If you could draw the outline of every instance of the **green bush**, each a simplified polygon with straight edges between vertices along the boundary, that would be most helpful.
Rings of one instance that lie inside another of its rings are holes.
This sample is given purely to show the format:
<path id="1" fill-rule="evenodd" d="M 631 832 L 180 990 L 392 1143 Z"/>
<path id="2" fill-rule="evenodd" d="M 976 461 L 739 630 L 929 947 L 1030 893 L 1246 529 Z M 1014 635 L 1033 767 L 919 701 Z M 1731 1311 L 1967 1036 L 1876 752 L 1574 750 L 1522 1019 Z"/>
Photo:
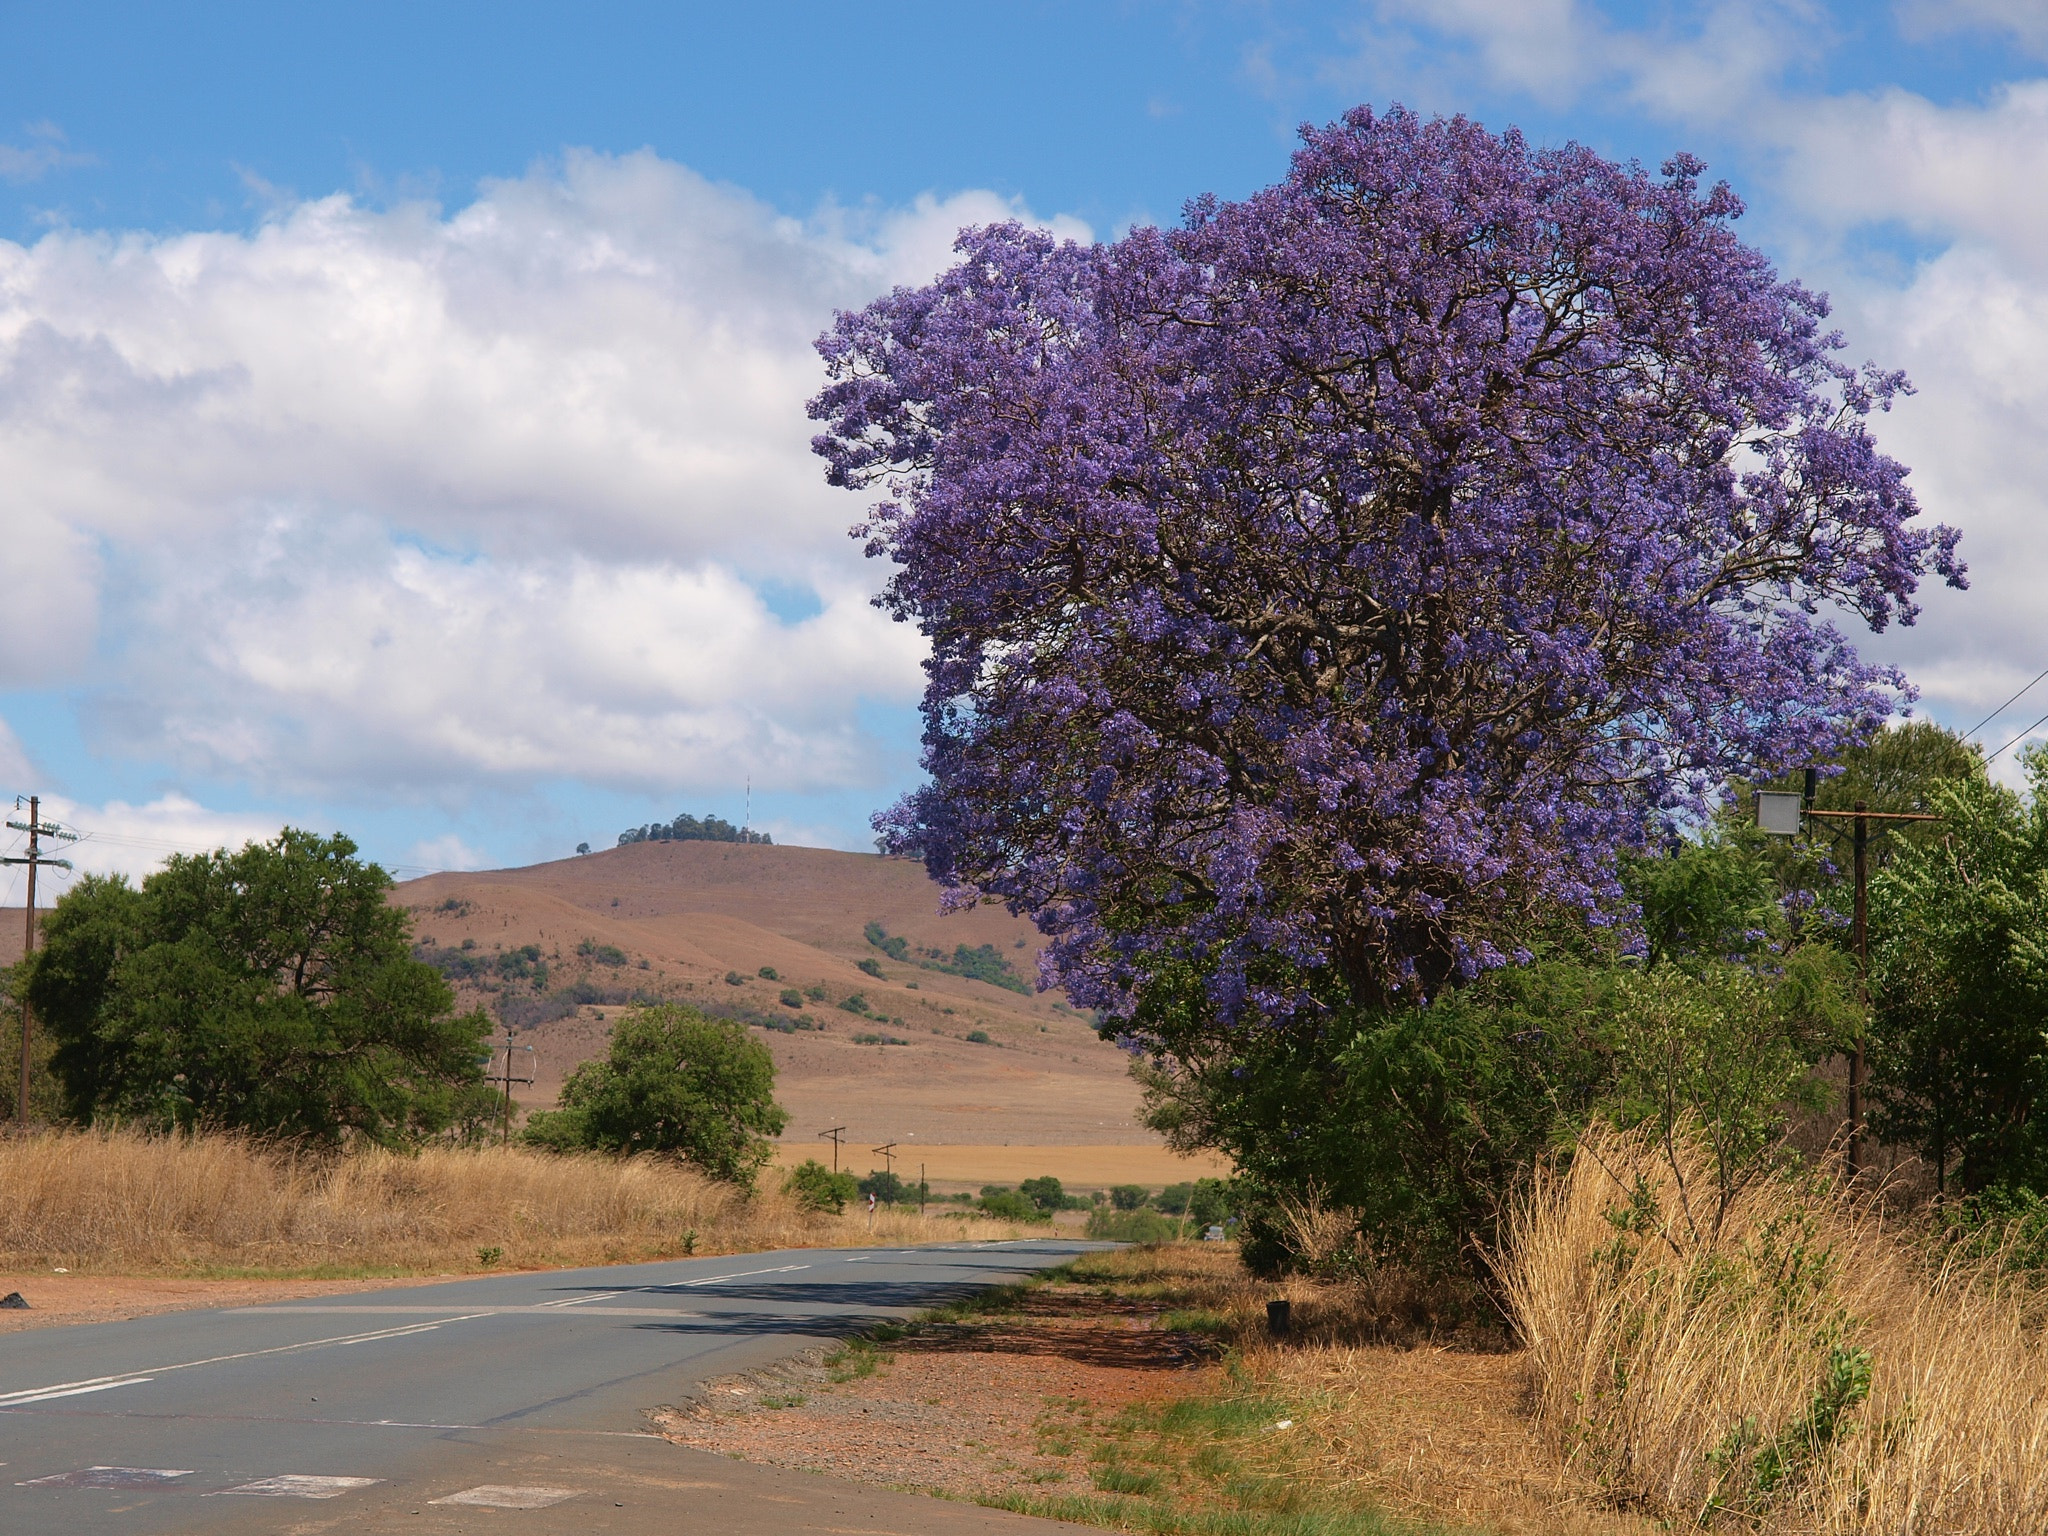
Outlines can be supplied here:
<path id="1" fill-rule="evenodd" d="M 1061 1180 L 1052 1176 L 1023 1180 L 1017 1191 L 1030 1200 L 1041 1211 L 1049 1213 L 1065 1208 L 1066 1201 Z"/>
<path id="2" fill-rule="evenodd" d="M 1117 1211 L 1134 1211 L 1147 1203 L 1149 1192 L 1146 1186 L 1135 1184 L 1115 1185 L 1110 1191 L 1110 1202 Z"/>
<path id="3" fill-rule="evenodd" d="M 810 1001 L 821 1002 L 827 998 L 827 989 L 821 984 L 814 984 L 803 989 L 803 996 Z"/>
<path id="4" fill-rule="evenodd" d="M 872 1171 L 857 1182 L 858 1193 L 864 1197 L 872 1195 L 880 1202 L 886 1204 L 915 1203 L 916 1190 L 892 1171 Z"/>
<path id="5" fill-rule="evenodd" d="M 1153 1243 L 1169 1241 L 1180 1235 L 1182 1224 L 1156 1210 L 1147 1207 L 1136 1209 L 1097 1209 L 1091 1212 L 1086 1227 L 1086 1236 L 1091 1239 L 1139 1243 Z"/>
<path id="6" fill-rule="evenodd" d="M 779 981 L 780 977 L 776 969 L 771 966 L 761 966 L 756 973 L 759 978 L 772 981 Z"/>
<path id="7" fill-rule="evenodd" d="M 991 1215 L 1002 1219 L 1024 1222 L 1040 1222 L 1048 1220 L 1049 1216 L 1030 1198 L 1017 1190 L 1006 1187 L 988 1186 L 983 1189 L 978 1203 L 981 1209 Z"/>
<path id="8" fill-rule="evenodd" d="M 857 962 L 857 969 L 870 976 L 877 979 L 883 979 L 884 974 L 878 962 L 870 958 L 864 958 Z"/>
<path id="9" fill-rule="evenodd" d="M 287 829 L 269 843 L 173 859 L 134 889 L 121 877 L 85 876 L 58 902 L 47 918 L 43 946 L 15 975 L 54 1046 L 51 1065 L 63 1087 L 64 1113 L 81 1122 L 103 1117 L 155 1128 L 215 1128 L 332 1144 L 352 1134 L 387 1144 L 459 1127 L 474 1133 L 494 1122 L 499 1098 L 483 1080 L 488 1022 L 481 1013 L 456 1014 L 454 996 L 442 974 L 411 956 L 410 917 L 388 901 L 392 880 L 381 867 L 359 861 L 351 840 Z"/>
<path id="10" fill-rule="evenodd" d="M 851 1172 L 834 1172 L 816 1159 L 807 1159 L 787 1173 L 782 1185 L 782 1190 L 808 1209 L 838 1214 L 858 1192 L 857 1180 Z"/>
<path id="11" fill-rule="evenodd" d="M 679 1156 L 712 1176 L 749 1188 L 788 1117 L 772 1097 L 775 1068 L 769 1050 L 736 1022 L 709 1019 L 687 1005 L 665 1004 L 630 1014 L 613 1028 L 609 1056 L 579 1065 L 562 1088 L 559 1110 L 533 1115 L 526 1136 L 533 1144 L 558 1149 L 581 1147 L 623 1153 L 651 1152 Z"/>
<path id="12" fill-rule="evenodd" d="M 856 992 L 840 1002 L 837 1006 L 845 1011 L 863 1015 L 869 1013 L 869 1004 L 863 993 Z"/>
<path id="13" fill-rule="evenodd" d="M 784 988 L 780 994 L 779 1001 L 783 1006 L 795 1009 L 802 1009 L 805 999 L 803 993 L 796 988 Z"/>
<path id="14" fill-rule="evenodd" d="M 989 1044 L 993 1043 L 990 1035 L 985 1030 L 976 1029 L 969 1032 L 964 1038 L 970 1043 L 983 1044 Z"/>

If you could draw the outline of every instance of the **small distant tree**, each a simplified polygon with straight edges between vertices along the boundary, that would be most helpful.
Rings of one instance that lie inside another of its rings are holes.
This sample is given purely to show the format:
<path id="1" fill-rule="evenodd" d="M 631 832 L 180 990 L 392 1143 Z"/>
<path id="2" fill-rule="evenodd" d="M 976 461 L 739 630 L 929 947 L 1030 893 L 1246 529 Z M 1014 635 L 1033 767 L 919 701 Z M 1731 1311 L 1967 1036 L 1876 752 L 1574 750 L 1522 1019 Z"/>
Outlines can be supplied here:
<path id="1" fill-rule="evenodd" d="M 332 1143 L 354 1134 L 384 1144 L 489 1123 L 498 1100 L 483 1080 L 488 1022 L 480 1012 L 456 1013 L 453 993 L 439 971 L 411 956 L 410 916 L 388 900 L 392 878 L 377 865 L 360 861 L 352 840 L 287 829 L 271 842 L 173 859 L 134 889 L 121 877 L 87 876 L 59 901 L 45 924 L 43 946 L 25 967 L 27 995 L 54 1043 L 51 1064 L 62 1085 L 64 1113 L 80 1123 L 107 1116 L 163 1128 L 219 1128 Z"/>
<path id="2" fill-rule="evenodd" d="M 808 1209 L 838 1214 L 859 1193 L 856 1177 L 850 1172 L 835 1172 L 815 1158 L 805 1160 L 787 1173 L 782 1189 Z"/>
<path id="3" fill-rule="evenodd" d="M 1114 1209 L 1127 1211 L 1137 1209 L 1147 1203 L 1150 1192 L 1146 1186 L 1135 1184 L 1122 1184 L 1111 1187 L 1110 1199 Z"/>
<path id="4" fill-rule="evenodd" d="M 608 1056 L 579 1065 L 563 1086 L 559 1109 L 532 1115 L 526 1135 L 531 1143 L 561 1150 L 584 1148 L 620 1153 L 658 1153 L 684 1159 L 714 1177 L 750 1188 L 789 1117 L 773 1098 L 774 1064 L 771 1052 L 737 1023 L 707 1018 L 685 1005 L 666 1004 L 630 1013 L 613 1028 Z"/>
<path id="5" fill-rule="evenodd" d="M 978 1203 L 980 1208 L 988 1214 L 1005 1220 L 1032 1222 L 1046 1220 L 1046 1214 L 1039 1205 L 1019 1190 L 1005 1186 L 983 1186 Z"/>
<path id="6" fill-rule="evenodd" d="M 1050 1213 L 1063 1209 L 1066 1203 L 1064 1189 L 1059 1179 L 1050 1175 L 1021 1181 L 1018 1191 L 1036 1205 L 1039 1210 Z"/>
<path id="7" fill-rule="evenodd" d="M 910 1188 L 901 1177 L 888 1170 L 872 1171 L 857 1183 L 858 1192 L 864 1197 L 871 1194 L 881 1203 L 890 1204 L 904 1203 L 910 1196 Z"/>

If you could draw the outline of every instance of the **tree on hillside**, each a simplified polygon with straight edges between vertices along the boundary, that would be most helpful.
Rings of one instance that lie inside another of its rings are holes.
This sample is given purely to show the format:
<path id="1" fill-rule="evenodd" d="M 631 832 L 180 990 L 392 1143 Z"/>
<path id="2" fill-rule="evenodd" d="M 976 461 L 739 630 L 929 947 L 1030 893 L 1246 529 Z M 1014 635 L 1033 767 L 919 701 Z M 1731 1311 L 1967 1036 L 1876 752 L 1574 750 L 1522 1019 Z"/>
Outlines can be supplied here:
<path id="1" fill-rule="evenodd" d="M 616 840 L 620 846 L 649 841 L 709 841 L 765 845 L 773 845 L 769 834 L 735 826 L 714 815 L 701 819 L 680 813 L 671 823 L 655 823 L 621 832 Z"/>
<path id="2" fill-rule="evenodd" d="M 453 993 L 436 970 L 410 957 L 409 917 L 387 901 L 392 879 L 378 866 L 358 861 L 352 841 L 287 829 L 269 843 L 193 857 L 177 856 L 135 889 L 121 877 L 86 877 L 59 901 L 46 922 L 44 944 L 27 968 L 28 996 L 55 1043 L 52 1062 L 69 1116 L 82 1122 L 103 1116 L 167 1127 L 209 1127 L 332 1141 L 352 1132 L 382 1143 L 490 1119 L 497 1101 L 483 1080 L 488 1025 L 481 1013 L 455 1014 Z"/>
<path id="3" fill-rule="evenodd" d="M 620 1153 L 661 1153 L 685 1159 L 714 1177 L 750 1187 L 789 1117 L 773 1099 L 773 1055 L 739 1023 L 710 1019 L 688 1006 L 669 1004 L 636 1010 L 613 1027 L 608 1056 L 583 1063 L 572 1072 L 559 1096 L 560 1109 L 532 1115 L 526 1135 L 529 1142 L 562 1150 L 583 1148 Z"/>
<path id="4" fill-rule="evenodd" d="M 930 782 L 876 822 L 943 881 L 1034 916 L 1056 981 L 1133 1045 L 1204 1072 L 1282 1054 L 1310 1088 L 1330 1084 L 1344 1042 L 1383 1029 L 1416 1037 L 1399 1060 L 1424 1065 L 1433 1026 L 1412 1012 L 1492 969 L 1531 959 L 1558 932 L 1628 920 L 1617 856 L 1710 809 L 1728 776 L 1764 777 L 1864 739 L 1893 709 L 1903 678 L 1861 661 L 1819 608 L 1850 612 L 1874 629 L 1913 619 L 1916 582 L 1930 570 L 1962 584 L 1953 529 L 1919 529 L 1904 467 L 1877 451 L 1865 419 L 1905 386 L 1898 375 L 1843 365 L 1820 298 L 1780 278 L 1729 230 L 1741 204 L 1681 155 L 1658 178 L 1572 146 L 1543 151 L 1468 122 L 1360 109 L 1305 139 L 1287 180 L 1240 203 L 1197 200 L 1183 225 L 1084 249 L 1011 224 L 963 232 L 953 270 L 840 318 L 820 346 L 831 380 L 812 405 L 833 484 L 885 492 L 858 534 L 896 565 L 884 602 L 929 637 L 924 743 Z"/>

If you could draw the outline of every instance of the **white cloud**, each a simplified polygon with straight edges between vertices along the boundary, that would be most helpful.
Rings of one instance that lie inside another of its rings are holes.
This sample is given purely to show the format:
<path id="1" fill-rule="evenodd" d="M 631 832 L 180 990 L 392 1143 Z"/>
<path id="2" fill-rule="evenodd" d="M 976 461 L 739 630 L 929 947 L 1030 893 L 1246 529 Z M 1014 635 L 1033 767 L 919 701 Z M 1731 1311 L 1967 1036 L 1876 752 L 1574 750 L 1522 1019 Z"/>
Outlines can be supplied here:
<path id="1" fill-rule="evenodd" d="M 1955 32 L 1978 31 L 2003 34 L 2034 50 L 2048 50 L 2048 9 L 2038 0 L 1904 0 L 1896 7 L 1901 29 L 1912 40 Z"/>
<path id="2" fill-rule="evenodd" d="M 215 812 L 182 795 L 170 793 L 141 806 L 115 800 L 99 805 L 84 804 L 62 796 L 42 796 L 41 816 L 79 834 L 78 840 L 61 846 L 45 842 L 45 851 L 72 861 L 74 873 L 52 872 L 38 878 L 38 905 L 49 905 L 69 887 L 73 879 L 82 874 L 122 874 L 138 882 L 175 853 L 195 854 L 270 839 L 282 828 L 280 820 L 260 814 Z M 5 872 L 4 903 L 19 906 L 25 891 L 24 871 L 10 866 Z M 19 833 L 9 833 L 11 848 L 24 841 Z"/>
<path id="3" fill-rule="evenodd" d="M 486 854 L 470 846 L 453 833 L 415 843 L 409 852 L 402 873 L 409 878 L 416 871 L 434 872 L 475 870 L 487 867 L 490 862 Z"/>
<path id="4" fill-rule="evenodd" d="M 56 231 L 28 247 L 0 242 L 0 480 L 9 486 L 8 537 L 42 574 L 0 610 L 0 683 L 30 687 L 82 676 L 102 746 L 274 784 L 376 787 L 548 774 L 634 786 L 704 783 L 745 770 L 777 789 L 833 780 L 866 762 L 855 711 L 862 695 L 901 700 L 918 687 L 916 644 L 863 603 L 876 578 L 843 533 L 861 504 L 824 486 L 802 407 L 821 379 L 810 343 L 832 312 L 945 265 L 957 227 L 1022 212 L 993 194 L 969 193 L 891 210 L 829 208 L 800 222 L 647 152 L 615 158 L 583 153 L 485 189 L 468 208 L 367 210 L 340 196 L 285 206 L 254 232 L 148 236 Z M 825 611 L 795 626 L 776 621 L 747 585 L 766 580 L 815 588 Z"/>
<path id="5" fill-rule="evenodd" d="M 1833 97 L 1788 106 L 1779 113 L 1784 152 L 1782 183 L 1788 201 L 1804 218 L 1840 229 L 1873 221 L 1894 222 L 1934 238 L 1981 241 L 1997 246 L 2011 258 L 2039 264 L 2048 248 L 2048 81 L 2034 80 L 2001 85 L 1984 103 L 1942 106 L 1904 90 Z"/>

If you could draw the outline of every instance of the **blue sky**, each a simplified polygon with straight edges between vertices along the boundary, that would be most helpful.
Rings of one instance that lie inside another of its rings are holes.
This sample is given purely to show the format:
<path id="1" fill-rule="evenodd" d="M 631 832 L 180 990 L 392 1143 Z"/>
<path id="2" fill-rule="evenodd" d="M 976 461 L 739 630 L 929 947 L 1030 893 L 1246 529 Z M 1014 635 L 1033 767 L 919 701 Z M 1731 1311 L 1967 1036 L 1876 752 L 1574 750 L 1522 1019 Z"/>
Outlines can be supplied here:
<path id="1" fill-rule="evenodd" d="M 283 820 L 346 831 L 401 869 L 531 862 L 677 811 L 744 814 L 783 840 L 864 847 L 867 815 L 915 779 L 916 640 L 865 605 L 876 578 L 842 534 L 860 504 L 824 488 L 804 448 L 810 338 L 835 307 L 934 273 L 958 224 L 1017 214 L 1096 238 L 1172 216 L 1196 192 L 1240 195 L 1283 174 L 1295 124 L 1394 99 L 1654 162 L 1681 146 L 1704 155 L 1752 204 L 1744 229 L 1789 271 L 1833 292 L 1854 352 L 1908 368 L 1921 393 L 1883 427 L 1933 514 L 1963 526 L 1977 588 L 1867 648 L 1909 667 L 1934 717 L 1969 726 L 2048 663 L 2039 485 L 2048 484 L 2048 304 L 2037 298 L 2048 241 L 2048 8 L 2031 0 L 1765 1 L 1623 6 L 1580 0 L 1356 0 L 1347 4 L 629 5 L 0 5 L 0 515 L 11 597 L 0 613 L 0 788 L 43 791 L 92 839 L 85 863 L 140 871 L 164 851 L 266 832 Z M 2048 709 L 2046 684 L 1986 727 L 1994 745 Z"/>

